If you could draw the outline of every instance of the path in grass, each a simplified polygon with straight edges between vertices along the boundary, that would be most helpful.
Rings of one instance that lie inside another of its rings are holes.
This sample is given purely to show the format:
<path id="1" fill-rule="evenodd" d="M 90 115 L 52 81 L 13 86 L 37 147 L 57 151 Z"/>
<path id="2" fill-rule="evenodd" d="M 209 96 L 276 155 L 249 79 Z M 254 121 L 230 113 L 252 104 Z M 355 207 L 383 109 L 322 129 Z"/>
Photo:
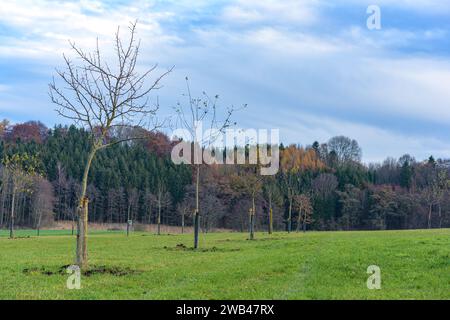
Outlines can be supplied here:
<path id="1" fill-rule="evenodd" d="M 276 233 L 272 235 L 257 233 L 255 242 L 246 240 L 246 233 L 222 233 L 202 235 L 201 241 L 202 249 L 197 252 L 192 250 L 192 235 L 157 235 L 134 232 L 128 239 L 123 233 L 94 233 L 89 238 L 89 251 L 91 267 L 118 270 L 125 274 L 96 273 L 82 278 L 82 289 L 69 291 L 66 287 L 67 275 L 61 267 L 72 263 L 75 243 L 75 237 L 47 231 L 41 237 L 31 236 L 10 240 L 6 236 L 0 237 L 0 299 L 340 299 L 450 299 L 450 229 L 436 230 L 357 232 L 312 232 L 296 234 Z M 382 290 L 369 290 L 366 286 L 368 265 L 377 265 L 381 268 Z"/>

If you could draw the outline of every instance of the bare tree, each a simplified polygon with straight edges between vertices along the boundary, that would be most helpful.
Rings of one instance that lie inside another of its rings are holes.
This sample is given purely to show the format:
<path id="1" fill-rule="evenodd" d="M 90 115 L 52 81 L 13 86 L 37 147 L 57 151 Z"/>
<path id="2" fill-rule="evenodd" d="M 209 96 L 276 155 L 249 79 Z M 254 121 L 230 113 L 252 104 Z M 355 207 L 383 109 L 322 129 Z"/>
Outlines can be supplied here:
<path id="1" fill-rule="evenodd" d="M 6 174 L 5 175 L 6 180 L 3 182 L 10 185 L 11 197 L 10 226 L 10 238 L 14 238 L 15 207 L 17 196 L 21 193 L 32 193 L 32 188 L 33 180 L 38 174 L 37 172 L 38 162 L 36 157 L 30 156 L 26 153 L 21 154 L 17 153 L 10 156 L 6 155 L 3 160 L 4 169 Z"/>
<path id="2" fill-rule="evenodd" d="M 56 167 L 57 175 L 57 179 L 55 183 L 56 184 L 55 188 L 57 191 L 58 195 L 57 208 L 57 212 L 56 216 L 59 221 L 64 216 L 63 214 L 65 210 L 63 202 L 66 189 L 67 189 L 67 182 L 65 170 L 61 163 L 61 162 L 58 161 Z"/>
<path id="3" fill-rule="evenodd" d="M 322 173 L 312 180 L 312 190 L 315 196 L 318 196 L 324 198 L 328 197 L 334 193 L 338 186 L 338 181 L 335 175 L 334 174 L 326 173 Z"/>
<path id="4" fill-rule="evenodd" d="M 184 199 L 182 202 L 177 205 L 177 211 L 181 216 L 181 222 L 182 230 L 182 234 L 184 234 L 185 224 L 186 215 L 190 215 L 188 214 L 193 211 L 187 199 Z"/>
<path id="5" fill-rule="evenodd" d="M 1 176 L 0 183 L 0 228 L 2 228 L 4 223 L 6 208 L 5 209 L 8 192 L 8 174 L 7 169 L 6 171 L 4 167 L 0 162 L 0 178 Z"/>
<path id="6" fill-rule="evenodd" d="M 264 176 L 263 190 L 264 198 L 267 205 L 268 211 L 268 233 L 271 234 L 273 233 L 273 211 L 274 205 L 281 206 L 283 198 L 278 186 L 276 182 L 276 178 L 273 176 Z"/>
<path id="7" fill-rule="evenodd" d="M 438 208 L 439 224 L 439 228 L 442 228 L 442 203 L 444 199 L 445 195 L 449 189 L 450 185 L 450 181 L 448 178 L 448 174 L 446 170 L 439 170 L 437 174 L 437 202 Z"/>
<path id="8" fill-rule="evenodd" d="M 159 184 L 158 182 L 158 187 L 156 197 L 156 202 L 158 207 L 157 216 L 157 234 L 160 235 L 161 233 L 162 210 L 162 208 L 167 208 L 170 204 L 171 202 L 169 193 L 166 190 L 165 184 L 161 182 Z"/>
<path id="9" fill-rule="evenodd" d="M 222 201 L 218 197 L 218 190 L 217 186 L 212 185 L 208 183 L 208 192 L 204 193 L 201 199 L 201 208 L 203 217 L 202 222 L 202 229 L 204 233 L 208 233 L 213 227 L 217 225 L 220 220 L 226 213 L 226 209 Z"/>
<path id="10" fill-rule="evenodd" d="M 139 198 L 139 193 L 137 189 L 133 188 L 132 188 L 128 190 L 127 191 L 128 200 L 127 198 L 128 205 L 127 210 L 127 228 L 126 232 L 128 237 L 129 235 L 131 224 L 134 219 L 134 214 L 132 214 L 132 210 L 134 211 L 133 212 L 137 210 Z"/>
<path id="11" fill-rule="evenodd" d="M 309 196 L 305 194 L 301 194 L 294 197 L 294 201 L 296 208 L 298 212 L 297 227 L 296 231 L 299 232 L 301 224 L 303 227 L 303 232 L 306 232 L 306 226 L 312 222 L 312 217 L 313 209 L 311 201 L 310 196 Z"/>
<path id="12" fill-rule="evenodd" d="M 55 202 L 55 197 L 54 197 L 52 184 L 47 180 L 41 177 L 37 177 L 34 182 L 35 188 L 34 196 L 32 201 L 34 218 L 34 224 L 37 231 L 37 236 L 41 235 L 40 234 L 40 230 L 43 225 L 49 225 L 54 219 L 53 213 L 53 209 Z"/>
<path id="13" fill-rule="evenodd" d="M 262 186 L 263 176 L 257 175 L 256 170 L 252 170 L 251 169 L 247 172 L 246 172 L 241 175 L 237 175 L 232 178 L 232 187 L 235 192 L 243 194 L 250 197 L 251 201 L 251 206 L 249 209 L 249 239 L 254 241 L 254 235 L 256 212 L 256 202 L 257 198 L 261 195 L 262 190 Z"/>
<path id="14" fill-rule="evenodd" d="M 438 210 L 439 224 L 439 228 L 443 227 L 442 226 L 442 202 L 444 198 L 446 192 L 449 186 L 449 182 L 446 171 L 435 167 L 429 167 L 426 177 L 426 185 L 423 192 L 425 201 L 428 207 L 427 226 L 430 229 L 432 226 L 432 217 L 433 207 L 437 206 Z"/>
<path id="15" fill-rule="evenodd" d="M 331 138 L 328 142 L 328 148 L 329 152 L 335 154 L 339 163 L 354 162 L 358 162 L 361 160 L 362 152 L 356 140 L 351 140 L 350 138 L 343 136 L 338 136 Z"/>
<path id="16" fill-rule="evenodd" d="M 62 84 L 58 86 L 55 80 L 49 85 L 51 101 L 58 106 L 57 111 L 59 115 L 74 122 L 88 129 L 90 148 L 86 161 L 77 208 L 78 227 L 76 258 L 76 264 L 83 268 L 87 266 L 88 201 L 86 194 L 89 172 L 93 159 L 98 151 L 114 144 L 143 137 L 130 136 L 115 139 L 110 136 L 112 132 L 119 128 L 128 128 L 145 124 L 145 120 L 154 120 L 159 104 L 149 104 L 148 94 L 159 88 L 161 79 L 173 69 L 171 69 L 159 75 L 149 83 L 147 83 L 151 75 L 156 71 L 157 64 L 140 74 L 137 70 L 137 63 L 140 50 L 140 41 L 136 41 L 136 21 L 129 26 L 129 38 L 126 42 L 122 41 L 119 27 L 115 35 L 114 48 L 116 59 L 116 68 L 111 67 L 99 50 L 98 38 L 96 49 L 91 53 L 87 53 L 81 49 L 73 42 L 69 42 L 72 50 L 77 59 L 75 64 L 71 59 L 64 55 L 65 69 L 56 71 Z M 153 121 L 149 125 L 152 130 L 156 129 L 159 125 Z"/>
<path id="17" fill-rule="evenodd" d="M 219 96 L 210 97 L 206 92 L 203 92 L 203 97 L 199 98 L 193 97 L 190 89 L 188 77 L 186 77 L 187 92 L 185 95 L 188 101 L 187 105 L 183 105 L 178 102 L 175 111 L 178 116 L 178 120 L 177 125 L 186 130 L 188 137 L 188 142 L 192 142 L 194 146 L 194 161 L 190 162 L 194 164 L 195 171 L 196 201 L 194 216 L 194 248 L 198 249 L 200 222 L 199 192 L 200 188 L 200 172 L 203 161 L 201 155 L 203 149 L 212 147 L 222 133 L 232 125 L 231 117 L 236 109 L 232 106 L 226 109 L 223 116 L 223 120 L 219 120 L 218 103 Z M 202 127 L 210 130 L 210 134 L 199 136 L 199 132 Z"/>

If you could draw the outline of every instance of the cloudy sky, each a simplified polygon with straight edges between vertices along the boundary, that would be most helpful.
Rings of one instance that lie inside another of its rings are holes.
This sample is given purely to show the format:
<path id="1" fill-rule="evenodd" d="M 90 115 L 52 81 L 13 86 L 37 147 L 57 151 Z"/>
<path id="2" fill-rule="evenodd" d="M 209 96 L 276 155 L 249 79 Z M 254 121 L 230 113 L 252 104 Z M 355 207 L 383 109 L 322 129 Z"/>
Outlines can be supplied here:
<path id="1" fill-rule="evenodd" d="M 450 158 L 450 1 L 446 0 L 269 0 L 265 0 L 90 1 L 0 0 L 0 117 L 14 121 L 39 120 L 50 126 L 63 122 L 54 111 L 48 96 L 48 85 L 56 67 L 62 67 L 62 52 L 68 53 L 68 38 L 87 50 L 94 47 L 96 36 L 107 53 L 118 24 L 126 28 L 128 22 L 139 18 L 138 35 L 142 40 L 141 69 L 158 63 L 160 72 L 174 65 L 176 69 L 163 81 L 164 87 L 157 93 L 162 107 L 169 110 L 185 90 L 184 77 L 189 76 L 194 91 L 220 95 L 222 105 L 247 103 L 249 107 L 235 115 L 239 126 L 251 128 L 279 128 L 282 142 L 308 144 L 316 140 L 324 142 L 334 135 L 346 135 L 358 140 L 362 146 L 364 162 L 379 161 L 388 156 L 398 157 L 407 152 L 421 160 L 431 155 Z M 377 4 L 381 10 L 381 30 L 367 30 L 367 6 Z"/>

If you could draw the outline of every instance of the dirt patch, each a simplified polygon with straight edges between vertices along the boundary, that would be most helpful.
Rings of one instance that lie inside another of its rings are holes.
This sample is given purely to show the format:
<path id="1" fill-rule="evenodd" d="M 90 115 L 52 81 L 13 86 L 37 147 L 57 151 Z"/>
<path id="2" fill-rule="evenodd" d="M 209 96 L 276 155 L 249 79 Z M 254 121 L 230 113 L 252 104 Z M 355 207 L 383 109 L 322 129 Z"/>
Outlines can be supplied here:
<path id="1" fill-rule="evenodd" d="M 93 267 L 88 269 L 82 273 L 86 276 L 91 276 L 97 274 L 108 274 L 116 276 L 124 276 L 129 275 L 138 274 L 142 273 L 142 271 L 130 269 L 131 268 L 124 268 L 116 266 L 95 266 Z"/>
<path id="2" fill-rule="evenodd" d="M 62 270 L 62 266 L 59 270 L 54 270 L 48 269 L 44 267 L 32 267 L 30 268 L 24 268 L 23 271 L 24 274 L 40 274 L 49 276 L 57 274 L 64 274 L 65 272 L 65 268 L 64 271 L 59 271 Z"/>
<path id="3" fill-rule="evenodd" d="M 198 248 L 196 249 L 192 247 L 187 247 L 186 245 L 182 244 L 178 244 L 174 247 L 170 247 L 164 246 L 164 250 L 165 249 L 169 251 L 183 251 L 202 252 L 229 252 L 240 251 L 240 248 L 220 248 L 213 246 L 215 247 L 207 248 Z"/>
<path id="4" fill-rule="evenodd" d="M 81 274 L 87 277 L 98 274 L 108 274 L 116 276 L 124 276 L 128 275 L 139 274 L 143 271 L 133 269 L 115 266 L 92 266 L 85 270 Z M 56 275 L 67 275 L 67 268 L 71 265 L 66 265 L 59 268 L 51 269 L 43 267 L 35 267 L 27 268 L 23 269 L 23 273 L 32 275 L 33 274 L 40 274 L 49 276 Z"/>

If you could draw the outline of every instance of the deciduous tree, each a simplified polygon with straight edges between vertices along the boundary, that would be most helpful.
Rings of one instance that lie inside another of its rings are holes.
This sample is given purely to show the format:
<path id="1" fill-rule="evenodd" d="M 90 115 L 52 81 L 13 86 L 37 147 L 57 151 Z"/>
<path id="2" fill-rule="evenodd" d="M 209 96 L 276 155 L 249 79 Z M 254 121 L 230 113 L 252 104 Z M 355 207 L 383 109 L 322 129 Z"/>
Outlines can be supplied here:
<path id="1" fill-rule="evenodd" d="M 91 53 L 85 52 L 74 43 L 70 41 L 70 47 L 78 60 L 73 60 L 64 55 L 65 70 L 57 70 L 59 80 L 63 83 L 57 84 L 55 78 L 49 86 L 51 99 L 58 107 L 57 112 L 63 117 L 70 120 L 88 129 L 90 149 L 86 159 L 77 209 L 78 225 L 76 263 L 81 268 L 86 268 L 87 264 L 88 201 L 86 195 L 89 172 L 94 158 L 97 152 L 114 144 L 135 139 L 139 137 L 130 137 L 115 139 L 111 135 L 112 131 L 118 128 L 129 128 L 137 124 L 150 123 L 151 131 L 160 125 L 154 121 L 159 104 L 150 104 L 148 98 L 149 94 L 160 87 L 161 79 L 171 71 L 171 69 L 158 75 L 149 83 L 150 77 L 157 69 L 156 65 L 142 73 L 138 72 L 137 64 L 140 51 L 140 41 L 136 41 L 136 23 L 132 23 L 129 28 L 129 39 L 123 42 L 119 28 L 115 34 L 114 49 L 116 60 L 116 68 L 112 67 L 100 50 L 98 42 L 95 50 Z"/>

